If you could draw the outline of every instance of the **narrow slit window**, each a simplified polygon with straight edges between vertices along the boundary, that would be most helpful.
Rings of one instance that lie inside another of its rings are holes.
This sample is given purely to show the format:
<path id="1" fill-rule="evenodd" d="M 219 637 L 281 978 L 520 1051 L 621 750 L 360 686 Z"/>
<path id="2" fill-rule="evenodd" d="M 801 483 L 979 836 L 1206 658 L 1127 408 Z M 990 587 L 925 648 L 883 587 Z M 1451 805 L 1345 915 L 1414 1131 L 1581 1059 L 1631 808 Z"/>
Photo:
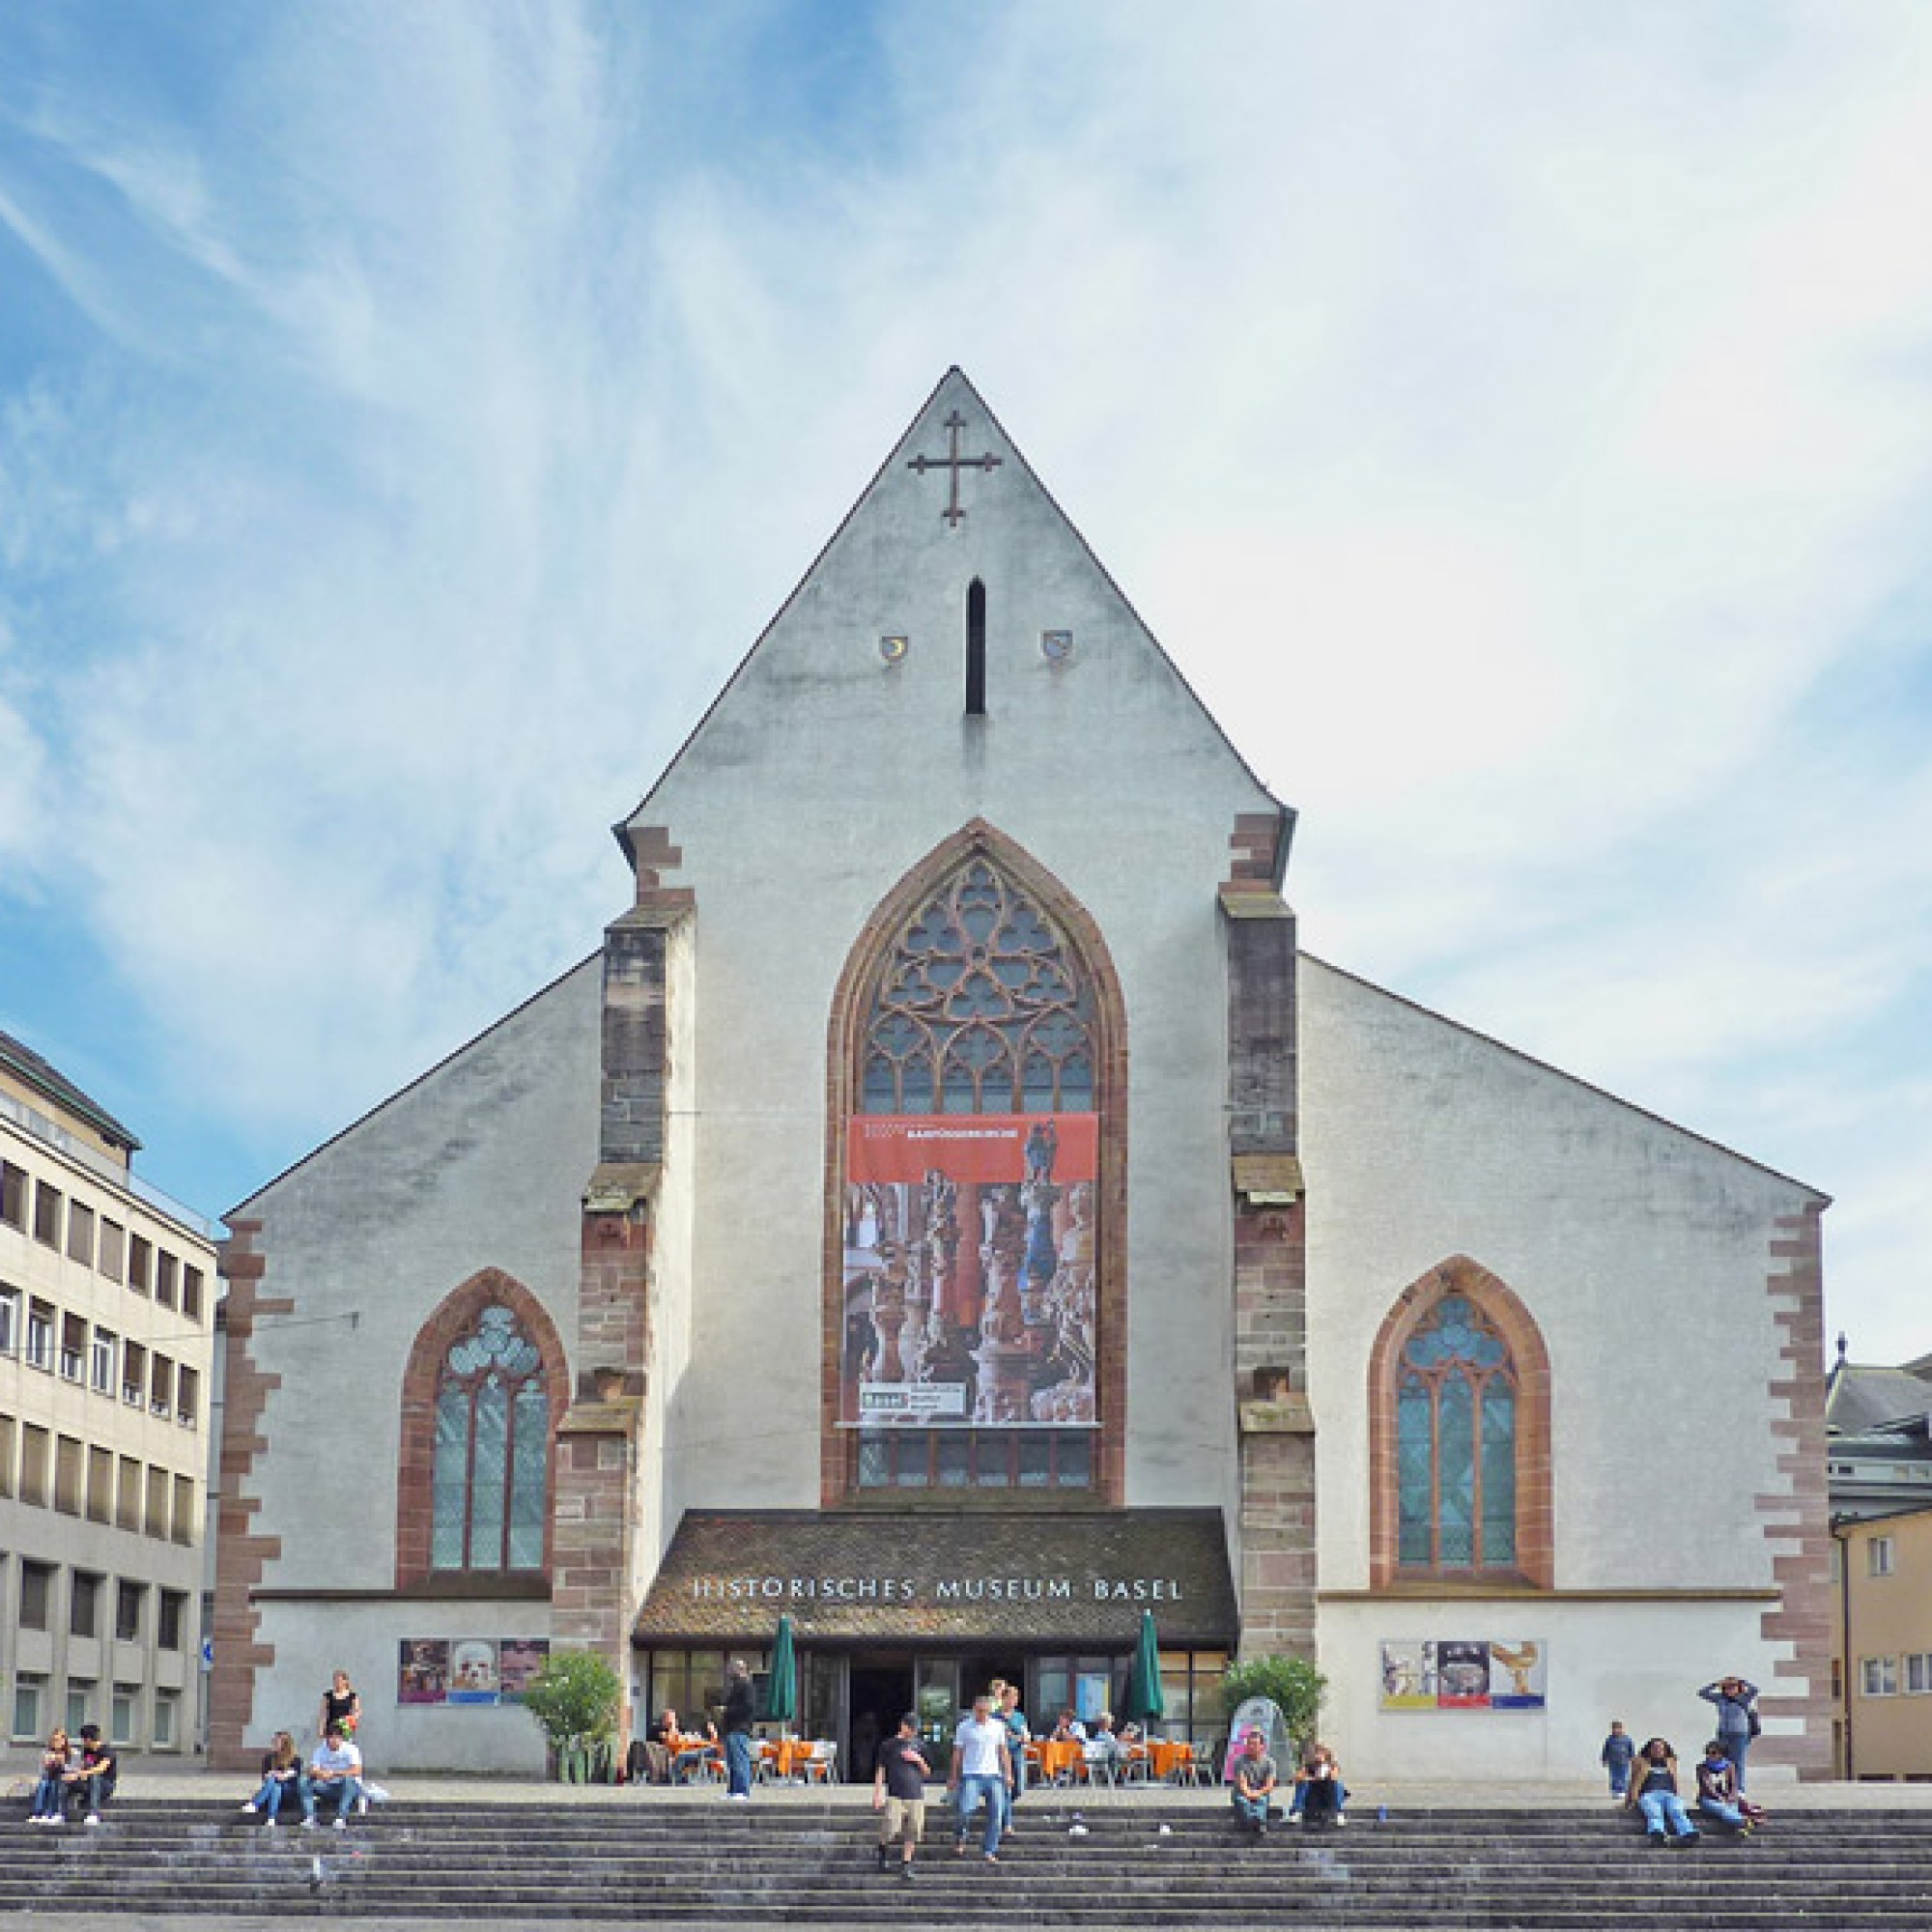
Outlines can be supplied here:
<path id="1" fill-rule="evenodd" d="M 970 584 L 967 597 L 966 677 L 965 711 L 968 716 L 985 716 L 986 707 L 985 615 L 986 599 L 983 582 L 976 578 Z"/>

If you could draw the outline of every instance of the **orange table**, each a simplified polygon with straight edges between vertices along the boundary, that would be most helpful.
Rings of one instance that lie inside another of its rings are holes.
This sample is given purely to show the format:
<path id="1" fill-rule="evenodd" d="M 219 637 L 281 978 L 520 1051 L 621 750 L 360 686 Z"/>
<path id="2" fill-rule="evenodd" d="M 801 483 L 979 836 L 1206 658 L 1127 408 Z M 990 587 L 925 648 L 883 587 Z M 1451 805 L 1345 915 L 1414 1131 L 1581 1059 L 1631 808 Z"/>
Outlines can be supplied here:
<path id="1" fill-rule="evenodd" d="M 1153 1740 L 1148 1748 L 1153 1777 L 1162 1781 L 1171 1781 L 1181 1769 L 1192 1764 L 1195 1752 L 1190 1742 L 1178 1740 Z"/>
<path id="2" fill-rule="evenodd" d="M 774 1741 L 765 1741 L 760 1744 L 760 1756 L 771 1768 L 773 1776 L 782 1782 L 802 1774 L 803 1768 L 811 1751 L 811 1741 L 798 1737 L 786 1737 Z"/>
<path id="3" fill-rule="evenodd" d="M 1060 1743 L 1042 1741 L 1037 1746 L 1042 1776 L 1049 1782 L 1071 1781 L 1084 1762 L 1085 1747 L 1078 1741 Z"/>

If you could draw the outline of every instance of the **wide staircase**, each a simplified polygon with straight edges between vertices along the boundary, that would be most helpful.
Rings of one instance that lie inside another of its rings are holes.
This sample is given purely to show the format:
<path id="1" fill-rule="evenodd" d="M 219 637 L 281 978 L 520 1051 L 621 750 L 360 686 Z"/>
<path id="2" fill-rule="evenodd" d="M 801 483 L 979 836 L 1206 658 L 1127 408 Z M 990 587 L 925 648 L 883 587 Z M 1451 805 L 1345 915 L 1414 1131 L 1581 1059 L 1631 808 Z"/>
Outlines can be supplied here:
<path id="1" fill-rule="evenodd" d="M 884 1916 L 958 1928 L 1003 1925 L 1374 1927 L 1656 1928 L 1656 1932 L 1932 1930 L 1932 1811 L 1786 1812 L 1747 1841 L 1709 1833 L 1689 1850 L 1654 1850 L 1611 1810 L 1499 1814 L 1445 1810 L 1352 1815 L 1347 1829 L 1311 1833 L 1278 1828 L 1261 1844 L 1237 1837 L 1224 1809 L 1199 1799 L 1073 1807 L 1042 1793 L 1030 1800 L 997 1867 L 952 1854 L 949 1813 L 933 1805 L 913 1886 L 874 1869 L 874 1823 L 859 1792 L 740 1806 L 641 1794 L 619 1803 L 560 1792 L 554 1807 L 475 1800 L 448 1807 L 396 1801 L 343 1831 L 269 1830 L 207 1800 L 118 1804 L 99 1829 L 34 1829 L 12 1804 L 0 1822 L 0 1912 L 431 1919 L 867 1924 Z"/>

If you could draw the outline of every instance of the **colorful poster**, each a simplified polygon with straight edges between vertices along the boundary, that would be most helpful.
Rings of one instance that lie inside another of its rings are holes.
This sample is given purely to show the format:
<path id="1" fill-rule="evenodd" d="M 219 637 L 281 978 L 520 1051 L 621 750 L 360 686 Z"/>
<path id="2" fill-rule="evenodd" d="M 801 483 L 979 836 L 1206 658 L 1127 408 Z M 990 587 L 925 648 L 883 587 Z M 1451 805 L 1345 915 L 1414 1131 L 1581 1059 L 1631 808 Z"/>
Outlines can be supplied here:
<path id="1" fill-rule="evenodd" d="M 456 1640 L 451 1643 L 447 1703 L 469 1705 L 496 1705 L 499 1700 L 499 1688 L 497 1644 L 496 1640 L 469 1638 Z"/>
<path id="2" fill-rule="evenodd" d="M 1546 1662 L 1543 1644 L 1533 1640 L 1518 1639 L 1507 1641 L 1492 1638 L 1489 1645 L 1491 1667 L 1491 1707 L 1499 1710 L 1543 1710 L 1546 1706 Z"/>
<path id="3" fill-rule="evenodd" d="M 843 1326 L 839 1420 L 867 1431 L 903 1426 L 1093 1428 L 1095 1424 L 1095 1284 L 1098 1118 L 1095 1114 L 856 1116 L 849 1119 L 843 1211 Z"/>
<path id="4" fill-rule="evenodd" d="M 440 1705 L 446 1701 L 450 1645 L 446 1639 L 403 1639 L 400 1643 L 400 1662 L 398 1702 L 403 1705 Z"/>
<path id="5" fill-rule="evenodd" d="M 548 1659 L 550 1647 L 549 1639 L 503 1639 L 498 1646 L 498 1676 L 501 1700 L 505 1703 L 521 1703 L 529 1682 L 541 1669 Z"/>
<path id="6" fill-rule="evenodd" d="M 1437 1709 L 1438 1686 L 1435 1642 L 1428 1640 L 1383 1641 L 1380 1645 L 1381 1708 L 1385 1710 Z"/>
<path id="7" fill-rule="evenodd" d="M 1538 1639 L 1434 1640 L 1383 1639 L 1379 1645 L 1380 1683 L 1379 1709 L 1388 1712 L 1458 1710 L 1501 1711 L 1541 1711 L 1547 1708 L 1548 1646 Z"/>

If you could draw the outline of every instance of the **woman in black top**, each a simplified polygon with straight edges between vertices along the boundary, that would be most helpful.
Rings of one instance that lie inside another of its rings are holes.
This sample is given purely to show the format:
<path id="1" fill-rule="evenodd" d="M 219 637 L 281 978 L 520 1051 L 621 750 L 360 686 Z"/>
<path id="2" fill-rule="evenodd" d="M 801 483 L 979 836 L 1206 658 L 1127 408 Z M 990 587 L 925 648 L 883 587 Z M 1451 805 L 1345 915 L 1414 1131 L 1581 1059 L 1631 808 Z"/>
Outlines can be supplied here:
<path id="1" fill-rule="evenodd" d="M 319 1736 L 326 1736 L 331 1723 L 340 1725 L 346 1737 L 354 1739 L 359 1725 L 360 1708 L 359 1694 L 352 1688 L 349 1673 L 339 1669 L 333 1673 L 331 1687 L 323 1693 L 318 1729 Z"/>

